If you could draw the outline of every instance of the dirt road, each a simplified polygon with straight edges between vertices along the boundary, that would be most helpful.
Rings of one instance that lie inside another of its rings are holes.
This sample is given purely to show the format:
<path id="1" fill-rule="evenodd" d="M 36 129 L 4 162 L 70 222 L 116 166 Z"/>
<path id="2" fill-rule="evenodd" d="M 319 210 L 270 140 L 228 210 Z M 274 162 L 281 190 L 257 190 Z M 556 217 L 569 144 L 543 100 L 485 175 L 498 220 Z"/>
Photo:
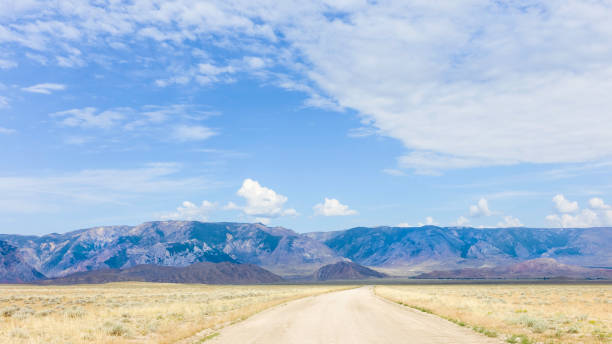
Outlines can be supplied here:
<path id="1" fill-rule="evenodd" d="M 374 295 L 370 287 L 355 289 L 331 293 L 295 301 L 267 310 L 241 322 L 221 330 L 220 335 L 210 340 L 210 343 L 245 344 L 263 343 L 261 344 L 328 344 L 345 343 L 350 344 L 373 343 L 447 344 L 480 343 L 500 343 L 501 341 L 486 337 L 437 317 L 404 307 L 382 299 Z"/>

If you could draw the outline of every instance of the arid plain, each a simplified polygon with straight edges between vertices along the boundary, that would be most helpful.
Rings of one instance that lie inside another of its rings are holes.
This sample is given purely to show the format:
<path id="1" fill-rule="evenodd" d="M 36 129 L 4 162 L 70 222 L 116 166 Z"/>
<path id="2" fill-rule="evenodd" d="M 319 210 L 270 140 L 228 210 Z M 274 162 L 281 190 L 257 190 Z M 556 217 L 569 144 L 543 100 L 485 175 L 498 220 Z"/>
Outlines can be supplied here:
<path id="1" fill-rule="evenodd" d="M 241 321 L 263 310 L 302 298 L 353 288 L 349 286 L 309 285 L 213 286 L 209 285 L 140 283 L 113 283 L 102 285 L 52 286 L 0 285 L 0 343 L 198 343 L 214 337 L 224 327 Z M 612 285 L 385 285 L 368 288 L 377 296 L 394 302 L 422 312 L 431 313 L 453 322 L 455 326 L 480 333 L 483 343 L 490 339 L 514 343 L 609 343 L 611 339 L 612 317 Z"/>

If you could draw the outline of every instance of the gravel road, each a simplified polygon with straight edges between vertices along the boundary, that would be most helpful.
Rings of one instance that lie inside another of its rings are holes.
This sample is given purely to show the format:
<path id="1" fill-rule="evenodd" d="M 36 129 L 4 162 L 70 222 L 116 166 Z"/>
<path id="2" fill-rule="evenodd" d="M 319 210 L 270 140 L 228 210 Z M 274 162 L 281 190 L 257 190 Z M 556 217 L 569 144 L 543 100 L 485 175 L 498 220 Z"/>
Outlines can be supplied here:
<path id="1" fill-rule="evenodd" d="M 364 287 L 300 299 L 262 312 L 244 321 L 222 329 L 219 335 L 206 343 L 249 344 L 336 344 L 387 343 L 433 344 L 502 343 L 497 339 L 489 338 L 435 316 L 404 307 L 378 297 L 374 295 L 371 287 Z"/>

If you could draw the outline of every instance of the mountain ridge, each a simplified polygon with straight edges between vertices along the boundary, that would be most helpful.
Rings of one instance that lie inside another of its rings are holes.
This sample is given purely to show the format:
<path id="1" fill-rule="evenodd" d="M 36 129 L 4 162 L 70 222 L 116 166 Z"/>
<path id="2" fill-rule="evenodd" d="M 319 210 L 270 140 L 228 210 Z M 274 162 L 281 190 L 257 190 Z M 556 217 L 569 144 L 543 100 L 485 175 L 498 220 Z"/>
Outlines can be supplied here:
<path id="1" fill-rule="evenodd" d="M 297 233 L 284 227 L 269 227 L 259 223 L 208 222 L 188 221 L 153 221 L 134 226 L 107 226 L 87 228 L 60 234 L 54 233 L 41 236 L 0 234 L 0 240 L 15 248 L 14 252 L 19 258 L 21 272 L 39 273 L 51 278 L 65 276 L 76 272 L 105 269 L 123 269 L 145 264 L 181 267 L 201 262 L 254 264 L 282 276 L 309 276 L 320 267 L 342 261 L 349 261 L 399 276 L 412 276 L 437 270 L 505 266 L 536 258 L 551 258 L 568 265 L 612 267 L 612 228 L 603 227 L 589 228 L 487 228 L 422 226 L 418 227 L 358 227 L 330 232 Z M 3 277 L 11 277 L 7 271 Z"/>
<path id="2" fill-rule="evenodd" d="M 429 279 L 535 279 L 558 278 L 589 279 L 603 279 L 612 280 L 612 270 L 608 269 L 602 269 L 588 268 L 564 264 L 558 262 L 551 258 L 537 258 L 506 266 L 496 267 L 472 268 L 466 268 L 457 270 L 434 271 L 416 276 L 416 278 Z"/>
<path id="3" fill-rule="evenodd" d="M 36 284 L 49 285 L 94 284 L 131 281 L 165 283 L 195 283 L 218 284 L 247 284 L 276 283 L 284 281 L 281 277 L 253 264 L 239 264 L 228 262 L 213 263 L 209 262 L 202 262 L 182 267 L 162 266 L 146 264 L 123 269 L 106 269 L 78 272 L 62 277 L 40 281 Z"/>

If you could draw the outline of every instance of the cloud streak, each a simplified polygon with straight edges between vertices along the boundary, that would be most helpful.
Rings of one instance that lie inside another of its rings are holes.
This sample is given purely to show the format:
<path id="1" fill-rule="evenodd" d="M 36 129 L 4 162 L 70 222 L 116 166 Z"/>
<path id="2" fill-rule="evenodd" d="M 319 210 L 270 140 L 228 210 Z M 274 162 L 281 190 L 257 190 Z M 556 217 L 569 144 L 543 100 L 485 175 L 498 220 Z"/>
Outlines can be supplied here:
<path id="1" fill-rule="evenodd" d="M 61 91 L 66 89 L 66 85 L 62 84 L 52 83 L 41 83 L 43 84 L 38 84 L 31 86 L 23 88 L 21 89 L 24 91 L 32 93 L 36 93 L 48 95 L 51 94 L 56 91 Z"/>

